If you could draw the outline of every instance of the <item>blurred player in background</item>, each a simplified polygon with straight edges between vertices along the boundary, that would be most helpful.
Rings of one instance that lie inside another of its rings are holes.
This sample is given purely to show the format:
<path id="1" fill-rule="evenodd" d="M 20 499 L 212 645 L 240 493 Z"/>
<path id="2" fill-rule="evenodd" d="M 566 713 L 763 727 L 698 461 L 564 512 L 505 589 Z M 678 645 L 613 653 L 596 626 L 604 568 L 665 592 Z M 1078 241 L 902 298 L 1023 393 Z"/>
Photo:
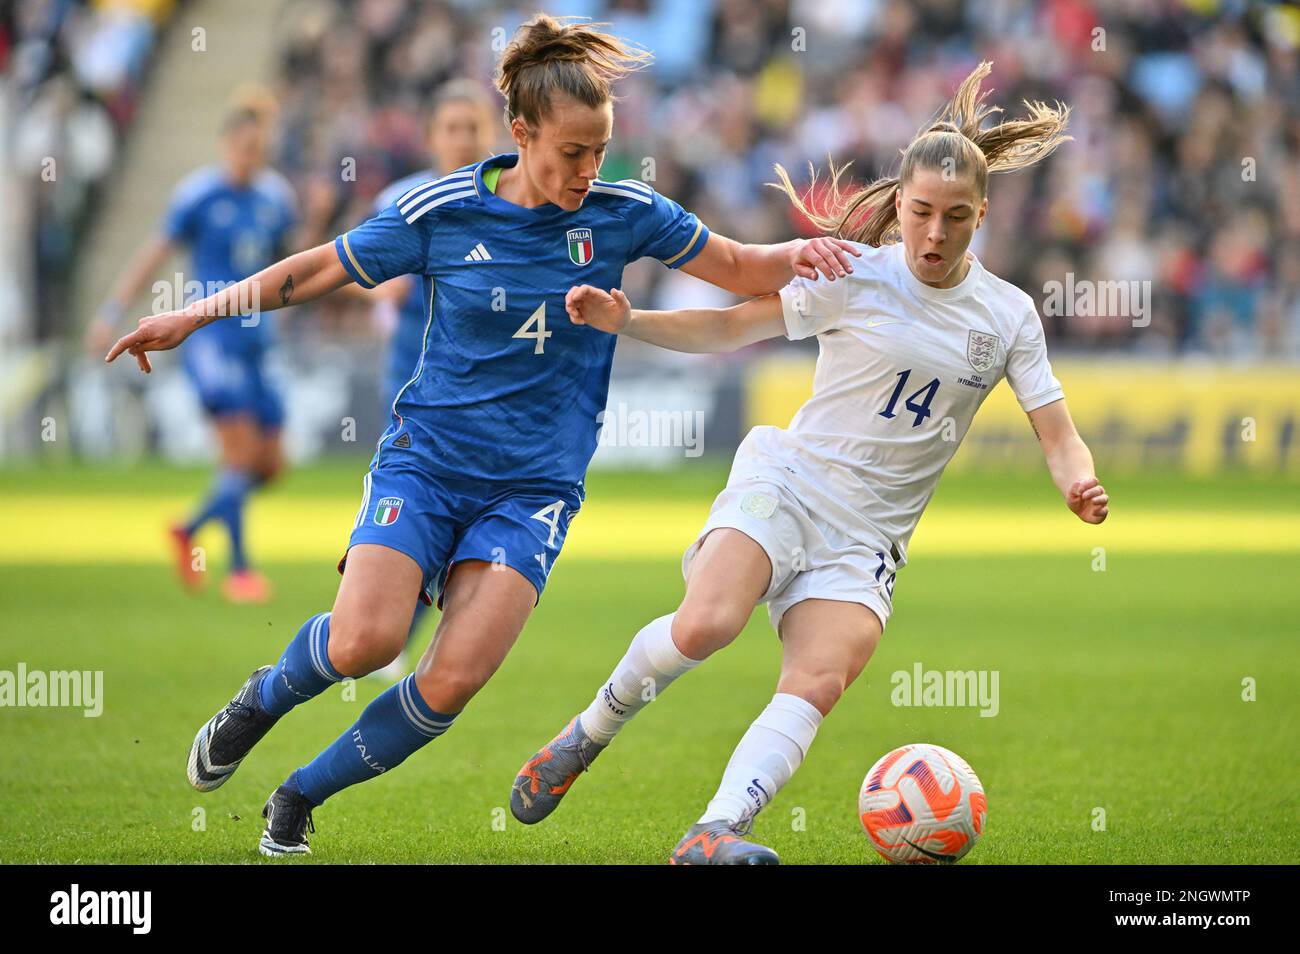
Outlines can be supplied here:
<path id="1" fill-rule="evenodd" d="M 429 117 L 428 138 L 430 166 L 394 182 L 381 191 L 374 204 L 374 214 L 379 214 L 399 197 L 416 186 L 469 166 L 494 153 L 497 115 L 487 94 L 478 84 L 470 80 L 452 80 L 438 89 Z M 376 315 L 377 324 L 390 335 L 382 386 L 386 417 L 390 415 L 398 392 L 413 374 L 422 352 L 427 311 L 421 276 L 402 276 L 383 283 L 367 294 L 378 297 L 385 303 L 398 306 L 395 323 L 391 320 L 392 312 Z"/>
<path id="2" fill-rule="evenodd" d="M 109 346 L 127 306 L 179 248 L 189 249 L 192 265 L 185 285 L 197 282 L 204 289 L 198 299 L 250 276 L 286 254 L 298 218 L 293 190 L 282 176 L 266 164 L 273 106 L 265 94 L 249 92 L 238 95 L 223 120 L 221 131 L 222 163 L 190 173 L 175 189 L 159 235 L 136 254 L 88 330 L 88 344 L 99 351 Z M 213 519 L 222 523 L 229 534 L 230 566 L 222 585 L 223 595 L 233 602 L 263 602 L 270 598 L 270 582 L 250 565 L 244 542 L 244 505 L 249 494 L 278 475 L 283 467 L 281 436 L 284 408 L 280 390 L 268 372 L 267 357 L 275 339 L 271 320 L 260 313 L 199 329 L 182 352 L 182 365 L 216 431 L 219 446 L 218 475 L 208 495 L 187 521 L 169 528 L 177 569 L 184 586 L 199 589 L 206 577 L 194 567 L 193 541 L 200 528 Z"/>
<path id="3" fill-rule="evenodd" d="M 517 151 L 413 187 L 372 219 L 335 240 L 276 263 L 240 285 L 178 311 L 150 316 L 109 350 L 107 361 L 127 352 L 148 372 L 148 352 L 173 349 L 195 330 L 234 312 L 253 286 L 277 290 L 275 305 L 300 304 L 354 282 L 367 287 L 418 272 L 431 303 L 419 365 L 396 399 L 393 423 L 380 438 L 348 545 L 334 608 L 306 619 L 275 666 L 263 666 L 196 734 L 186 771 L 200 792 L 218 788 L 281 717 L 344 678 L 365 675 L 393 661 L 406 642 L 416 601 L 438 594 L 443 613 L 434 639 L 415 672 L 379 695 L 332 745 L 286 778 L 267 801 L 259 850 L 272 856 L 307 853 L 313 810 L 340 790 L 387 772 L 445 731 L 503 662 L 537 603 L 585 494 L 585 472 L 597 446 L 600 414 L 606 408 L 615 338 L 560 320 L 567 290 L 583 279 L 616 286 L 629 262 L 648 256 L 741 296 L 774 292 L 796 276 L 845 275 L 856 246 L 828 237 L 769 245 L 744 245 L 709 231 L 697 217 L 639 180 L 602 181 L 597 177 L 613 132 L 613 83 L 649 61 L 649 54 L 593 27 L 539 15 L 521 28 L 502 54 L 498 78 Z"/>
<path id="4" fill-rule="evenodd" d="M 756 427 L 738 449 L 727 486 L 682 562 L 687 592 L 678 610 L 645 626 L 590 705 L 522 767 L 511 793 L 512 812 L 525 824 L 543 820 L 623 725 L 673 681 L 736 638 L 759 602 L 768 602 L 771 622 L 782 641 L 783 662 L 775 696 L 738 744 L 713 800 L 670 855 L 674 864 L 776 864 L 776 852 L 746 839 L 756 814 L 772 800 L 805 758 L 821 721 L 868 663 L 890 614 L 896 569 L 906 562 L 906 545 L 945 468 L 986 397 L 1004 374 L 1038 436 L 1052 477 L 1071 511 L 1088 524 L 1104 521 L 1109 507 L 1088 449 L 1077 433 L 1049 364 L 1041 321 L 1029 295 L 986 271 L 967 249 L 987 210 L 987 175 L 1024 168 L 1049 155 L 1063 139 L 1069 110 L 1030 103 L 1030 118 L 980 129 L 990 110 L 978 90 L 990 64 L 983 63 L 967 78 L 945 110 L 906 149 L 898 176 L 842 195 L 834 176 L 829 214 L 808 209 L 778 165 L 785 190 L 799 209 L 830 234 L 864 243 L 857 269 L 842 282 L 797 279 L 780 291 L 731 308 L 634 313 L 618 288 L 609 294 L 586 285 L 571 291 L 566 304 L 574 321 L 685 352 L 729 351 L 766 338 L 817 336 L 820 348 L 812 395 L 787 428 Z"/>
<path id="5" fill-rule="evenodd" d="M 416 186 L 468 166 L 494 153 L 496 123 L 492 101 L 478 84 L 469 80 L 453 80 L 441 86 L 435 95 L 428 126 L 429 167 L 392 183 L 379 193 L 373 210 L 376 215 Z M 344 287 L 375 299 L 373 312 L 376 325 L 389 337 L 382 380 L 384 416 L 391 418 L 399 389 L 413 376 L 422 355 L 428 311 L 422 276 L 408 275 L 392 279 L 367 292 L 355 284 Z M 392 662 L 374 674 L 390 681 L 398 680 L 406 674 L 405 649 Z M 410 628 L 412 637 L 428 607 L 418 600 Z"/>

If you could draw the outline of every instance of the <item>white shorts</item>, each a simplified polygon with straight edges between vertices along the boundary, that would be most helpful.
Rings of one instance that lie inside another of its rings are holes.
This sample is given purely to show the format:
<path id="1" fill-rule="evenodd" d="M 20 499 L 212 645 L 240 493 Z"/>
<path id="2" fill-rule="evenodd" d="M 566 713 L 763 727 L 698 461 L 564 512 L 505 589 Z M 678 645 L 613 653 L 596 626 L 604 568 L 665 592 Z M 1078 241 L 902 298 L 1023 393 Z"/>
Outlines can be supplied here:
<path id="1" fill-rule="evenodd" d="M 892 596 L 896 567 L 889 542 L 871 545 L 849 537 L 810 512 L 783 478 L 780 466 L 756 464 L 753 459 L 734 465 L 727 486 L 716 499 L 703 529 L 682 557 L 683 574 L 685 578 L 704 538 L 714 529 L 731 528 L 743 532 L 764 548 L 773 568 L 768 589 L 758 602 L 767 602 L 772 626 L 778 631 L 785 612 L 798 603 L 812 598 L 860 603 L 877 615 L 883 629 L 892 611 Z"/>

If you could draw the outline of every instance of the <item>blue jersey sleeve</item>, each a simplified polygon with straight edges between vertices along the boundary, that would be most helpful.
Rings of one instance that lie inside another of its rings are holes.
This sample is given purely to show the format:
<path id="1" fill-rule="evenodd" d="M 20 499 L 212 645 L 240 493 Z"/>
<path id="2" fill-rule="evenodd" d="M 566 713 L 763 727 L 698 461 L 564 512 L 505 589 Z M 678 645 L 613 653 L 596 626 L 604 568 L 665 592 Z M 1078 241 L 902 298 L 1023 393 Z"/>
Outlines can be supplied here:
<path id="1" fill-rule="evenodd" d="M 194 244 L 196 214 L 202 195 L 191 180 L 181 181 L 173 192 L 164 216 L 163 225 L 163 232 L 166 238 L 176 244 Z"/>
<path id="2" fill-rule="evenodd" d="M 377 215 L 348 232 L 337 237 L 335 241 L 336 252 L 345 269 L 356 282 L 366 288 L 371 288 L 400 275 L 426 273 L 434 216 L 425 213 L 408 221 L 394 202 Z"/>
<path id="3" fill-rule="evenodd" d="M 297 197 L 288 180 L 273 170 L 268 169 L 264 172 L 259 184 L 273 205 L 276 215 L 272 241 L 277 249 L 284 250 L 292 236 L 292 231 L 299 223 L 299 215 Z"/>
<path id="4" fill-rule="evenodd" d="M 296 197 L 291 190 L 283 196 L 281 203 L 280 241 L 284 241 L 290 232 L 299 225 L 300 217 Z"/>
<path id="5" fill-rule="evenodd" d="M 650 189 L 650 202 L 634 202 L 629 216 L 632 233 L 632 249 L 630 261 L 647 255 L 656 258 L 669 267 L 677 268 L 687 263 L 702 250 L 708 239 L 709 231 L 695 215 L 685 210 L 674 201 Z"/>

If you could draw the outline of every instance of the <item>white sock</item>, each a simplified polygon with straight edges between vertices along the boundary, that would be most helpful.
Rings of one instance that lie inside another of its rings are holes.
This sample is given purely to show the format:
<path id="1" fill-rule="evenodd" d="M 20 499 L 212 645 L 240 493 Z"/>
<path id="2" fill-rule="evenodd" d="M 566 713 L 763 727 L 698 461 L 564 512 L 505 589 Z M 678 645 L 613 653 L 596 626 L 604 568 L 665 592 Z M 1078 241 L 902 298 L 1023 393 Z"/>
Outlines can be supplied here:
<path id="1" fill-rule="evenodd" d="M 777 693 L 743 736 L 728 763 L 719 788 L 698 822 L 722 819 L 734 825 L 753 816 L 770 802 L 793 775 L 807 754 L 822 719 L 821 713 L 809 702 L 793 694 Z"/>
<path id="2" fill-rule="evenodd" d="M 589 706 L 580 716 L 582 728 L 597 743 L 607 745 L 626 722 L 661 693 L 678 677 L 698 665 L 701 660 L 694 660 L 681 653 L 672 640 L 671 629 L 674 613 L 652 621 L 641 629 L 631 643 L 625 655 Z"/>

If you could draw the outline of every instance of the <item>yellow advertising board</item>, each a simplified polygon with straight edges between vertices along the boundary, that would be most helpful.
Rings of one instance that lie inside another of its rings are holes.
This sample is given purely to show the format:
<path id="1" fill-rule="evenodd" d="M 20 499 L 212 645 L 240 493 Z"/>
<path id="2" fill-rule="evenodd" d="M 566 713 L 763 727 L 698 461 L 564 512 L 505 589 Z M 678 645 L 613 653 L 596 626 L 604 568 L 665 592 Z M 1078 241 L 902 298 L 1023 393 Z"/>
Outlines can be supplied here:
<path id="1" fill-rule="evenodd" d="M 1300 473 L 1300 366 L 1280 364 L 1225 365 L 1208 362 L 1144 363 L 1112 360 L 1105 362 L 1063 361 L 1053 363 L 1077 427 L 1098 460 L 1105 460 L 1107 468 L 1122 467 L 1180 470 L 1192 473 L 1210 473 L 1241 469 L 1277 473 Z M 1005 381 L 988 397 L 951 466 L 957 468 L 1041 466 L 1041 456 L 1029 425 Z M 755 363 L 746 384 L 747 425 L 769 424 L 785 427 L 811 391 L 814 363 L 812 357 L 771 357 Z"/>

